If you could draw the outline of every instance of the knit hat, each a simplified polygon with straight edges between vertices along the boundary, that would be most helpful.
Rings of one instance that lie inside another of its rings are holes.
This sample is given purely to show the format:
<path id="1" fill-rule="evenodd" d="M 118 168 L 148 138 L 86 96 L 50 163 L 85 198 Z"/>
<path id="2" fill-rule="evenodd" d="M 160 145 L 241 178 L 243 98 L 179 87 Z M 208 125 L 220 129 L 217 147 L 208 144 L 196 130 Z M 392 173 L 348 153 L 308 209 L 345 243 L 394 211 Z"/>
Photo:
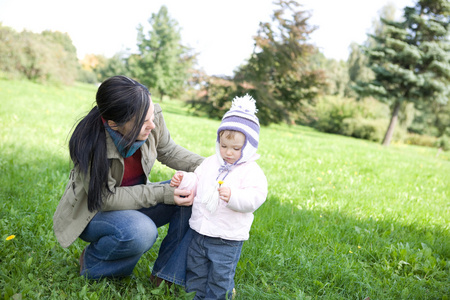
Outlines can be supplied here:
<path id="1" fill-rule="evenodd" d="M 242 132 L 245 136 L 245 141 L 241 153 L 241 157 L 234 164 L 234 165 L 248 161 L 250 157 L 256 153 L 258 147 L 260 127 L 258 119 L 255 114 L 257 111 L 255 101 L 250 95 L 247 94 L 242 97 L 236 97 L 233 99 L 231 108 L 223 117 L 217 132 L 216 151 L 217 155 L 221 158 L 220 154 L 219 135 L 220 132 L 226 130 L 232 130 Z"/>

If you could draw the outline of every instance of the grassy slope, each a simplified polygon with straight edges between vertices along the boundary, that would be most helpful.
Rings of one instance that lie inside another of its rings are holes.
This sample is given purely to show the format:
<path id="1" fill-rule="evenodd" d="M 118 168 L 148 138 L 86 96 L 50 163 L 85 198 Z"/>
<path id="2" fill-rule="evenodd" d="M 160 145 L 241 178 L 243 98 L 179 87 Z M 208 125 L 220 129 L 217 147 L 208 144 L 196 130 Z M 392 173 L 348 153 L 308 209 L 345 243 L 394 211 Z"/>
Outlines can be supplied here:
<path id="1" fill-rule="evenodd" d="M 238 299 L 365 299 L 444 299 L 450 288 L 450 203 L 450 153 L 441 153 L 437 158 L 435 149 L 396 145 L 386 148 L 364 141 L 316 132 L 308 128 L 274 125 L 261 130 L 259 163 L 268 178 L 270 190 L 267 202 L 256 212 L 250 240 L 245 243 L 236 274 Z M 149 295 L 157 299 L 191 297 L 178 288 L 152 288 L 147 281 L 158 247 L 152 248 L 138 264 L 132 278 L 120 281 L 103 280 L 99 282 L 89 282 L 77 276 L 79 254 L 84 246 L 80 240 L 66 250 L 58 245 L 52 232 L 52 215 L 65 186 L 70 168 L 67 147 L 68 134 L 76 120 L 89 110 L 95 97 L 95 87 L 86 85 L 70 87 L 48 87 L 27 82 L 0 80 L 0 244 L 0 297 L 7 298 L 18 293 L 27 298 L 69 298 L 106 299 L 121 298 L 146 299 Z M 162 102 L 167 124 L 175 141 L 185 147 L 204 156 L 213 154 L 217 121 L 192 117 L 175 101 Z M 157 164 L 151 175 L 153 181 L 171 178 L 173 171 Z M 6 237 L 15 234 L 15 239 L 6 242 Z"/>

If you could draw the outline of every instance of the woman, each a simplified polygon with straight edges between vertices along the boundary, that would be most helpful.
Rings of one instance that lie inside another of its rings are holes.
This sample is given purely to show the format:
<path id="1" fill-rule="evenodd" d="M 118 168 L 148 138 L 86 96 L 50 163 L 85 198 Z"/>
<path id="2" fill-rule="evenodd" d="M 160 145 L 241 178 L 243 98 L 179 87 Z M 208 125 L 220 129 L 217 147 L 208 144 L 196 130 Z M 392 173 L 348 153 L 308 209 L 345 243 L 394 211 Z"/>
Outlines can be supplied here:
<path id="1" fill-rule="evenodd" d="M 125 76 L 115 76 L 108 79 L 100 85 L 96 97 L 96 105 L 77 125 L 69 142 L 70 155 L 74 165 L 71 171 L 68 184 L 54 215 L 54 232 L 60 244 L 64 247 L 71 245 L 78 237 L 90 243 L 83 251 L 80 257 L 80 275 L 93 279 L 105 277 L 120 277 L 130 275 L 141 256 L 152 247 L 158 235 L 157 227 L 170 223 L 167 235 L 162 242 L 158 256 L 151 275 L 159 281 L 163 279 L 178 284 L 184 285 L 185 270 L 180 265 L 178 253 L 186 253 L 181 242 L 187 229 L 194 195 L 172 187 L 168 184 L 156 184 L 148 182 L 147 178 L 156 159 L 171 168 L 192 171 L 202 162 L 203 158 L 174 143 L 165 124 L 160 106 L 153 103 L 148 88 Z"/>

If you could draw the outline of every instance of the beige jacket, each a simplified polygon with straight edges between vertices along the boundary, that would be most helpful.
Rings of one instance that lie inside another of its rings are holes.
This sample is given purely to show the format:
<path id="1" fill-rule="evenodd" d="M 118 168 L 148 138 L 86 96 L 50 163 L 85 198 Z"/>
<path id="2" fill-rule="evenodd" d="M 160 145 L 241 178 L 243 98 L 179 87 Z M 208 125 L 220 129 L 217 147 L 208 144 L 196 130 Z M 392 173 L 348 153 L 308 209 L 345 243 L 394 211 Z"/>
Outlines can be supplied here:
<path id="1" fill-rule="evenodd" d="M 124 171 L 124 161 L 110 136 L 106 131 L 107 155 L 111 165 L 110 169 L 108 183 L 110 189 L 113 193 L 103 200 L 104 205 L 102 209 L 104 211 L 137 209 L 154 206 L 159 203 L 174 204 L 174 188 L 166 184 L 162 185 L 149 183 L 141 185 L 121 187 Z M 71 170 L 68 184 L 55 212 L 53 219 L 53 226 L 56 237 L 61 246 L 67 247 L 73 243 L 83 231 L 91 219 L 95 216 L 96 212 L 89 212 L 87 204 L 87 193 L 89 185 L 89 177 L 81 173 L 79 168 L 75 167 Z M 142 166 L 147 178 L 156 160 L 173 169 L 192 172 L 203 161 L 203 157 L 193 153 L 176 144 L 171 138 L 163 117 L 161 107 L 155 103 L 155 121 L 156 128 L 152 130 L 146 142 L 141 146 L 142 156 Z"/>

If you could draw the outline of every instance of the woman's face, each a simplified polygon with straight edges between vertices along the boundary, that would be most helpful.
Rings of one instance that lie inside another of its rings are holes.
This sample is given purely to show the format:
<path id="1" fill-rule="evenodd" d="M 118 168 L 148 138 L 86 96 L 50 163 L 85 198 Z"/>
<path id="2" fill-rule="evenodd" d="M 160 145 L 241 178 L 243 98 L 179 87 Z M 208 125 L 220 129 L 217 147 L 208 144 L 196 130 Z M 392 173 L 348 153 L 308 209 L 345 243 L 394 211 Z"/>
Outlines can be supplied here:
<path id="1" fill-rule="evenodd" d="M 147 139 L 152 129 L 156 127 L 153 121 L 154 121 L 155 116 L 154 115 L 154 105 L 150 97 L 150 105 L 143 125 L 137 138 L 137 140 L 142 141 Z M 134 120 L 130 120 L 122 126 L 118 126 L 112 121 L 108 121 L 108 123 L 112 129 L 116 130 L 125 136 L 133 129 L 134 124 Z"/>

